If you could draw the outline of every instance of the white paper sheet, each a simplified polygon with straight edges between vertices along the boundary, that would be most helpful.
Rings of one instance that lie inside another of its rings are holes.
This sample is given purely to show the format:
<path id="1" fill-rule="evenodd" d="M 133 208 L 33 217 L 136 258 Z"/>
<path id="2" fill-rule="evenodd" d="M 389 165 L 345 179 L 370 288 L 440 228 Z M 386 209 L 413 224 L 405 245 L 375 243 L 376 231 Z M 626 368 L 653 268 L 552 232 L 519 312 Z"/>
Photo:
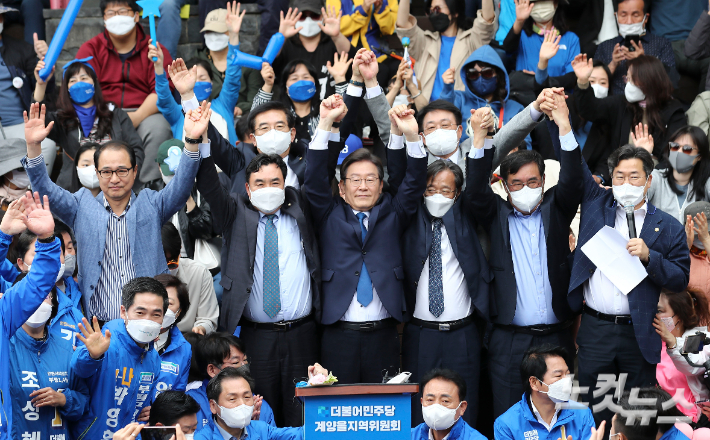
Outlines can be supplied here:
<path id="1" fill-rule="evenodd" d="M 605 225 L 601 230 L 580 249 L 596 266 L 620 291 L 626 295 L 642 281 L 648 275 L 645 268 L 638 257 L 630 255 L 626 249 L 628 241 L 617 230 Z"/>

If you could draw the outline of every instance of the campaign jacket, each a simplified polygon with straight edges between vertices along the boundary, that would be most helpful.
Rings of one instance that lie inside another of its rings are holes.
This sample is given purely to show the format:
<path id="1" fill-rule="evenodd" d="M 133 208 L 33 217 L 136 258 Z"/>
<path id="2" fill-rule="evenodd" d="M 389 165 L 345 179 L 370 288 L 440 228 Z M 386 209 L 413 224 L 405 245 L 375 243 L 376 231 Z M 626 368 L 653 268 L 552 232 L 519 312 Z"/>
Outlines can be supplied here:
<path id="1" fill-rule="evenodd" d="M 183 336 L 178 327 L 175 325 L 169 330 L 170 336 L 170 342 L 167 348 L 160 357 L 160 370 L 158 374 L 156 389 L 156 394 L 168 390 L 175 390 L 184 391 L 186 387 L 191 364 L 192 352 L 191 346 Z"/>
<path id="2" fill-rule="evenodd" d="M 300 427 L 290 428 L 292 427 L 282 428 L 278 428 L 261 421 L 256 421 L 252 420 L 246 428 L 246 437 L 250 440 L 304 440 L 304 428 Z M 195 440 L 224 440 L 220 431 L 210 417 L 211 424 L 200 430 L 195 433 Z"/>
<path id="3" fill-rule="evenodd" d="M 74 307 L 79 308 L 81 307 L 81 298 L 82 294 L 77 283 L 70 274 L 65 274 L 64 278 L 65 288 L 64 294 L 71 300 Z"/>
<path id="4" fill-rule="evenodd" d="M 85 380 L 91 392 L 91 400 L 86 415 L 72 428 L 72 438 L 79 440 L 91 440 L 112 437 L 115 432 L 135 420 L 140 411 L 146 406 L 150 405 L 157 381 L 157 373 L 160 368 L 160 358 L 152 342 L 144 348 L 140 347 L 127 332 L 124 321 L 120 319 L 109 321 L 103 328 L 101 332 L 111 331 L 111 341 L 109 349 L 98 359 L 92 359 L 84 344 L 77 348 L 72 357 L 70 380 L 75 376 Z"/>
<path id="5" fill-rule="evenodd" d="M 589 437 L 592 428 L 596 426 L 591 410 L 587 407 L 579 409 L 560 409 L 556 423 L 552 426 L 552 430 L 548 432 L 547 428 L 539 422 L 533 413 L 529 402 L 530 398 L 528 393 L 524 393 L 522 399 L 507 410 L 504 414 L 497 418 L 494 424 L 494 440 L 517 440 L 521 439 L 540 440 L 558 440 L 561 436 L 561 426 L 565 427 L 566 435 L 576 439 L 585 439 Z"/>
<path id="6" fill-rule="evenodd" d="M 459 417 L 448 435 L 447 440 L 487 440 L 486 437 L 465 422 L 462 417 Z M 429 440 L 429 435 L 430 427 L 423 423 L 411 429 L 411 440 Z"/>
<path id="7" fill-rule="evenodd" d="M 10 363 L 5 360 L 10 359 L 10 339 L 16 332 L 37 309 L 47 296 L 47 292 L 52 288 L 60 268 L 60 240 L 56 238 L 52 243 L 42 243 L 37 241 L 35 245 L 36 252 L 33 263 L 33 268 L 27 276 L 15 285 L 6 290 L 0 302 L 0 359 L 4 360 L 0 364 L 0 401 L 2 405 L 0 412 L 0 440 L 8 440 L 12 431 L 12 399 L 8 391 L 10 387 Z M 0 249 L 6 253 L 13 237 L 0 231 Z"/>
<path id="8" fill-rule="evenodd" d="M 26 438 L 49 439 L 53 436 L 64 435 L 68 439 L 69 429 L 68 421 L 77 421 L 82 417 L 89 398 L 89 391 L 84 382 L 75 378 L 70 383 L 70 375 L 69 371 L 73 350 L 71 343 L 56 337 L 51 331 L 45 340 L 36 340 L 26 333 L 23 329 L 19 329 L 10 340 L 11 349 L 10 354 L 10 390 L 14 423 L 12 427 L 12 439 Z M 37 408 L 32 405 L 30 393 L 48 387 L 61 391 L 66 398 L 66 404 L 62 407 L 45 407 Z"/>
<path id="9" fill-rule="evenodd" d="M 70 342 L 70 346 L 74 347 L 77 346 L 76 336 L 80 331 L 78 325 L 84 316 L 80 310 L 75 306 L 73 300 L 68 296 L 55 287 L 55 291 L 57 295 L 58 303 L 58 308 L 57 313 L 50 323 L 50 331 L 54 336 Z M 72 278 L 71 282 L 76 286 Z M 67 280 L 65 277 L 65 284 Z"/>

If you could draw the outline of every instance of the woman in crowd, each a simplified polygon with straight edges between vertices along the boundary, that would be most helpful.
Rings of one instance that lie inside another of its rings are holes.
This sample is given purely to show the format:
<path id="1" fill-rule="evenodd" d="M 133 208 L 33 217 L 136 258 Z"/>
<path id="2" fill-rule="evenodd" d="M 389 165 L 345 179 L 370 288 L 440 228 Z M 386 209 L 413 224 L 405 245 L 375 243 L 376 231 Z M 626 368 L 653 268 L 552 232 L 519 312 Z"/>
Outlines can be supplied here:
<path id="1" fill-rule="evenodd" d="M 687 206 L 696 201 L 707 201 L 710 194 L 710 148 L 707 136 L 700 128 L 686 125 L 678 129 L 669 137 L 670 141 L 664 151 L 665 167 L 652 171 L 653 178 L 647 195 L 648 199 L 653 205 L 678 219 L 681 223 L 685 223 L 684 211 Z M 654 150 L 654 140 L 638 125 L 636 131 L 636 145 L 645 148 L 650 152 Z"/>
<path id="2" fill-rule="evenodd" d="M 165 314 L 161 331 L 156 344 L 156 348 L 161 356 L 161 370 L 158 375 L 157 384 L 157 392 L 169 390 L 176 390 L 185 391 L 191 366 L 192 350 L 191 346 L 183 336 L 177 325 L 190 307 L 190 301 L 187 286 L 176 277 L 169 274 L 161 274 L 154 277 L 167 289 L 169 300 L 169 307 Z"/>
<path id="3" fill-rule="evenodd" d="M 419 81 L 413 78 L 413 70 L 405 60 L 402 60 L 398 68 L 397 74 L 391 79 L 388 85 L 388 91 L 386 96 L 387 100 L 391 107 L 395 107 L 396 105 L 405 104 L 416 110 L 423 108 L 428 104 L 428 100 L 422 95 Z M 413 103 L 414 107 L 411 107 Z"/>
<path id="4" fill-rule="evenodd" d="M 82 188 L 86 188 L 96 197 L 101 191 L 99 184 L 99 179 L 94 162 L 94 154 L 100 144 L 93 142 L 88 142 L 80 146 L 77 150 L 75 156 L 75 166 L 71 173 L 71 177 L 69 191 L 75 192 Z"/>
<path id="5" fill-rule="evenodd" d="M 284 67 L 275 98 L 273 91 L 275 80 L 274 69 L 267 63 L 263 63 L 261 73 L 264 80 L 264 84 L 257 94 L 252 105 L 252 109 L 273 99 L 278 99 L 291 110 L 296 119 L 296 141 L 303 139 L 309 142 L 315 133 L 320 120 L 319 111 L 321 99 L 316 94 L 318 88 L 316 84 L 317 73 L 314 68 L 309 62 L 301 60 L 292 60 Z M 347 52 L 340 55 L 336 54 L 333 63 L 327 62 L 328 70 L 335 80 L 336 93 L 343 95 L 347 89 L 346 74 L 352 60 L 348 60 Z"/>
<path id="6" fill-rule="evenodd" d="M 685 221 L 685 228 L 687 239 L 687 243 L 690 250 L 690 272 L 688 288 L 703 293 L 706 299 L 710 302 L 710 259 L 708 256 L 708 250 L 710 250 L 710 234 L 708 230 L 708 218 L 710 218 L 710 202 L 704 201 L 698 201 L 690 204 L 686 206 L 684 211 Z"/>
<path id="7" fill-rule="evenodd" d="M 685 114 L 680 103 L 671 96 L 672 86 L 669 78 L 661 61 L 651 56 L 641 55 L 628 62 L 627 82 L 624 96 L 614 95 L 604 99 L 596 98 L 594 89 L 590 86 L 590 78 L 594 70 L 593 61 L 583 54 L 577 56 L 571 64 L 577 77 L 576 100 L 579 116 L 594 123 L 605 124 L 609 127 L 611 149 L 629 143 L 636 143 L 634 128 L 641 124 L 648 125 L 648 134 L 653 137 L 653 156 L 658 159 L 662 158 L 664 149 L 670 139 L 671 134 L 687 124 Z"/>
<path id="8" fill-rule="evenodd" d="M 72 177 L 76 164 L 75 160 L 78 149 L 84 144 L 89 142 L 102 144 L 111 140 L 120 140 L 129 145 L 135 152 L 137 168 L 140 170 L 144 157 L 143 145 L 128 115 L 114 104 L 104 101 L 100 85 L 93 68 L 89 63 L 90 58 L 79 60 L 74 60 L 64 65 L 56 112 L 46 112 L 46 124 L 54 123 L 48 137 L 53 140 L 63 149 L 65 159 L 56 183 L 69 191 L 72 187 Z M 47 84 L 39 75 L 39 71 L 44 68 L 44 61 L 40 60 L 35 70 L 36 83 L 33 100 L 43 104 Z"/>
<path id="9" fill-rule="evenodd" d="M 658 304 L 658 312 L 654 320 L 653 325 L 662 340 L 661 361 L 657 368 L 657 379 L 662 388 L 674 396 L 677 389 L 684 389 L 684 399 L 691 403 L 702 401 L 710 398 L 710 392 L 703 383 L 703 376 L 706 368 L 690 366 L 688 360 L 698 365 L 702 365 L 707 359 L 710 352 L 710 346 L 696 354 L 688 354 L 686 358 L 681 352 L 687 337 L 693 335 L 698 331 L 705 332 L 710 321 L 710 312 L 706 298 L 701 294 L 691 290 L 676 293 L 667 291 L 661 293 Z M 699 413 L 695 405 L 689 409 L 678 404 L 678 409 L 698 422 Z"/>

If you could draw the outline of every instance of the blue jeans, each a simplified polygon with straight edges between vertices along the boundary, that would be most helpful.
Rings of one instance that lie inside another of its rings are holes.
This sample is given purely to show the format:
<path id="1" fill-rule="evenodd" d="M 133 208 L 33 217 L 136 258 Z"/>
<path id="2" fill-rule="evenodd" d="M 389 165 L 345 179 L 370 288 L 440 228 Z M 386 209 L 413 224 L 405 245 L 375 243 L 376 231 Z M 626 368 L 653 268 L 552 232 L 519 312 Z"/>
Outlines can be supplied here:
<path id="1" fill-rule="evenodd" d="M 159 7 L 160 16 L 156 30 L 156 37 L 159 43 L 167 49 L 173 59 L 177 58 L 177 48 L 182 28 L 181 24 L 180 11 L 186 0 L 164 0 Z"/>
<path id="2" fill-rule="evenodd" d="M 42 0 L 3 0 L 4 6 L 12 7 L 19 10 L 19 12 L 9 12 L 5 14 L 6 27 L 10 23 L 22 23 L 24 26 L 24 40 L 30 44 L 33 44 L 33 33 L 37 33 L 40 40 L 46 40 L 45 25 L 43 15 L 43 4 Z"/>

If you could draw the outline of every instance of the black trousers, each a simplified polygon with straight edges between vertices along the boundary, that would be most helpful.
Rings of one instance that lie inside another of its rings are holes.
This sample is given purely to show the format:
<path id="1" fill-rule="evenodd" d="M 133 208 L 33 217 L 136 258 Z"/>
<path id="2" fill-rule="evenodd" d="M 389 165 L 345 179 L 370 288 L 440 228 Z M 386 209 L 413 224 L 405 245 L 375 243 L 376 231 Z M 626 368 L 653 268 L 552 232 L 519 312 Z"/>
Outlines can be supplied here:
<path id="1" fill-rule="evenodd" d="M 324 327 L 322 336 L 321 353 L 322 365 L 329 370 L 333 371 L 339 382 L 343 384 L 362 383 L 381 383 L 385 375 L 393 376 L 399 372 L 400 366 L 400 346 L 398 334 L 395 326 L 387 327 L 371 331 L 344 329 L 332 325 Z"/>
<path id="2" fill-rule="evenodd" d="M 451 331 L 441 331 L 424 328 L 409 323 L 405 325 L 403 335 L 403 370 L 411 372 L 410 382 L 419 383 L 421 379 L 426 373 L 435 368 L 446 368 L 456 371 L 464 378 L 467 388 L 465 399 L 468 403 L 468 408 L 462 418 L 471 426 L 475 428 L 478 410 L 478 392 L 480 369 L 481 338 L 475 323 L 471 323 L 462 328 Z M 423 423 L 422 410 L 420 399 L 422 390 L 412 397 L 412 427 Z"/>
<path id="3" fill-rule="evenodd" d="M 261 394 L 272 407 L 277 426 L 282 427 L 290 426 L 295 427 L 303 425 L 303 413 L 300 403 L 295 400 L 295 384 L 301 380 L 307 380 L 307 368 L 318 360 L 318 351 L 316 323 L 312 321 L 286 331 L 264 330 L 251 328 L 247 326 L 242 327 L 241 336 L 246 348 L 251 374 L 256 383 L 256 393 Z"/>
<path id="4" fill-rule="evenodd" d="M 584 313 L 576 341 L 579 346 L 578 357 L 578 371 L 580 387 L 589 387 L 588 394 L 580 396 L 582 401 L 590 404 L 590 408 L 603 401 L 605 395 L 594 398 L 593 393 L 597 386 L 597 382 L 600 374 L 613 374 L 618 381 L 619 374 L 628 373 L 624 389 L 629 390 L 635 387 L 647 387 L 656 385 L 656 365 L 648 363 L 643 356 L 636 340 L 633 325 L 619 325 L 605 321 Z M 608 409 L 597 411 L 593 410 L 595 421 L 598 425 L 602 420 L 606 420 L 608 427 L 614 412 Z M 616 392 L 616 386 L 606 393 L 610 395 Z M 616 403 L 616 397 L 612 401 Z"/>
<path id="5" fill-rule="evenodd" d="M 520 367 L 524 354 L 529 348 L 545 344 L 550 344 L 566 348 L 570 355 L 570 363 L 575 352 L 572 327 L 558 332 L 543 336 L 537 336 L 516 332 L 508 328 L 503 328 L 494 325 L 489 339 L 488 360 L 488 365 L 493 393 L 493 402 L 494 418 L 498 418 L 514 404 L 520 400 L 523 394 L 523 385 L 520 372 Z M 570 364 L 569 368 L 573 371 L 574 365 Z"/>

